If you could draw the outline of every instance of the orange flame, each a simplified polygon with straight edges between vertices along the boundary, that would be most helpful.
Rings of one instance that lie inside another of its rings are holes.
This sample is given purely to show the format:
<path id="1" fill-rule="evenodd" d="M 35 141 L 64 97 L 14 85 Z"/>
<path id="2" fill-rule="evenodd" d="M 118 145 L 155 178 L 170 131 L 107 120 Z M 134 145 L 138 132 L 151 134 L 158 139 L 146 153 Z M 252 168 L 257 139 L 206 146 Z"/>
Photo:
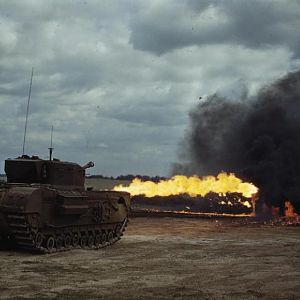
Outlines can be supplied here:
<path id="1" fill-rule="evenodd" d="M 295 211 L 295 210 L 291 202 L 287 200 L 286 202 L 285 200 L 285 216 L 288 217 L 297 217 L 298 215 Z"/>
<path id="2" fill-rule="evenodd" d="M 193 197 L 200 196 L 204 196 L 210 192 L 213 192 L 218 194 L 235 193 L 241 193 L 245 198 L 250 198 L 258 192 L 258 188 L 252 183 L 243 182 L 232 173 L 228 174 L 222 171 L 217 177 L 212 176 L 208 176 L 201 178 L 195 175 L 191 177 L 187 177 L 182 175 L 177 175 L 168 180 L 163 180 L 158 183 L 156 183 L 149 181 L 144 182 L 137 178 L 135 178 L 129 186 L 118 185 L 113 189 L 116 191 L 124 191 L 129 192 L 131 196 L 144 195 L 147 197 L 162 196 L 167 196 L 183 194 L 187 194 Z M 251 205 L 248 202 L 247 205 Z"/>

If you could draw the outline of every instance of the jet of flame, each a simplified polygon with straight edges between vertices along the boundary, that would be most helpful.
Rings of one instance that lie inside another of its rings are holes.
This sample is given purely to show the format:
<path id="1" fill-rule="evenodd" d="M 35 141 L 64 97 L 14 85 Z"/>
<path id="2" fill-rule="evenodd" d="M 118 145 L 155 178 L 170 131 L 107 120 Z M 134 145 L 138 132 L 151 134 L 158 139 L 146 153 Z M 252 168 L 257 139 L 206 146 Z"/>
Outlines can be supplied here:
<path id="1" fill-rule="evenodd" d="M 150 181 L 146 181 L 144 182 L 137 178 L 135 178 L 129 186 L 118 185 L 113 189 L 116 191 L 124 191 L 129 192 L 131 196 L 144 195 L 147 197 L 163 196 L 167 196 L 183 194 L 187 194 L 192 197 L 200 196 L 204 196 L 209 193 L 212 192 L 219 194 L 234 193 L 241 193 L 245 198 L 250 198 L 259 191 L 258 189 L 254 184 L 245 182 L 238 178 L 232 173 L 228 174 L 222 171 L 217 177 L 212 176 L 208 176 L 201 178 L 195 175 L 190 177 L 188 177 L 181 175 L 177 175 L 168 180 L 163 180 L 157 183 Z"/>

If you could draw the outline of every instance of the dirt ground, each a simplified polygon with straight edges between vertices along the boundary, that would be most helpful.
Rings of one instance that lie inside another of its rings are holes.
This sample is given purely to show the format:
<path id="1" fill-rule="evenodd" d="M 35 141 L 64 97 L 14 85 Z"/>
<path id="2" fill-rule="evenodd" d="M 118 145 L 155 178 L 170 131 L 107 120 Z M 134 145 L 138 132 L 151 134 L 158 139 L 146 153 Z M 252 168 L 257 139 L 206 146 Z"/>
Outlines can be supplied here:
<path id="1" fill-rule="evenodd" d="M 47 255 L 35 255 L 23 253 L 0 251 L 0 299 L 165 299 L 300 299 L 300 227 L 276 227 L 268 225 L 241 225 L 236 221 L 224 220 L 168 218 L 136 218 L 132 219 L 122 240 L 111 247 L 99 250 L 76 250 Z"/>

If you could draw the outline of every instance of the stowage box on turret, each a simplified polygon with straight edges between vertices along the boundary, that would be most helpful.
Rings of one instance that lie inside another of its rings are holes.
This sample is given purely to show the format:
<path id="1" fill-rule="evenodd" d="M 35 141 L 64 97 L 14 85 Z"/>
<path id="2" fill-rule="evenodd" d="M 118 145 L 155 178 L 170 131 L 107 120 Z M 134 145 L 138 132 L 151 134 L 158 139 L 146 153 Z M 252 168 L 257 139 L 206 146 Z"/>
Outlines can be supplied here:
<path id="1" fill-rule="evenodd" d="M 85 169 L 93 166 L 92 161 L 83 167 L 75 163 L 60 161 L 56 159 L 50 160 L 44 160 L 34 156 L 24 155 L 16 159 L 6 159 L 5 164 L 5 170 L 7 177 L 7 182 L 0 182 L 0 243 L 4 244 L 9 242 L 15 244 L 19 247 L 27 250 L 47 253 L 75 248 L 97 249 L 111 244 L 120 239 L 127 224 L 130 205 L 130 196 L 127 192 L 104 191 L 94 191 L 90 189 L 85 189 Z"/>

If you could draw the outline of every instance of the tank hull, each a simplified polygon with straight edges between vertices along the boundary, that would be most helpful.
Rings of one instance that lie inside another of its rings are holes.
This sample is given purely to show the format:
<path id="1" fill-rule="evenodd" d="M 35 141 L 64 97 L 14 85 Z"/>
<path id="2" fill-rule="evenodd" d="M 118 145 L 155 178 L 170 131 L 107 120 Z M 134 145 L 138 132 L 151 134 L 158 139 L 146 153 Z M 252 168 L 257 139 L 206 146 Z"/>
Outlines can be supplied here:
<path id="1" fill-rule="evenodd" d="M 111 244 L 120 239 L 127 224 L 130 205 L 130 197 L 128 193 L 107 191 L 96 191 L 76 190 L 65 188 L 57 188 L 40 184 L 2 184 L 0 187 L 0 233 L 2 246 L 8 241 L 14 243 L 18 248 L 45 253 L 72 249 L 77 248 L 97 249 Z"/>

